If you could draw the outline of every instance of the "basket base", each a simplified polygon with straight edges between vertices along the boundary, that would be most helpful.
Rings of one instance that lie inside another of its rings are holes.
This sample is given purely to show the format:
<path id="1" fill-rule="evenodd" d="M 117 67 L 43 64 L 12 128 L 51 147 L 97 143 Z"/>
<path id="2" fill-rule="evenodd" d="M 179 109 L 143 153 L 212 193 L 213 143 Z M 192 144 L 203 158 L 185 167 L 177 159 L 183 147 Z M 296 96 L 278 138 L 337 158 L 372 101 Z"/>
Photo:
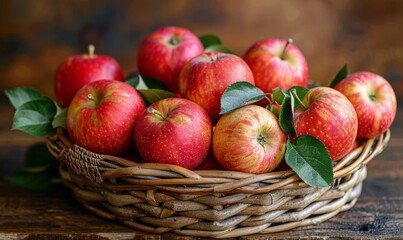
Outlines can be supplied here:
<path id="1" fill-rule="evenodd" d="M 339 185 L 332 188 L 315 188 L 309 187 L 304 190 L 311 193 L 301 196 L 297 195 L 300 189 L 283 190 L 283 196 L 269 206 L 249 204 L 244 204 L 243 209 L 231 216 L 219 221 L 200 220 L 199 218 L 186 216 L 189 211 L 183 211 L 177 212 L 161 207 L 168 204 L 162 202 L 154 206 L 141 200 L 137 203 L 117 207 L 109 202 L 112 196 L 105 190 L 95 190 L 99 183 L 95 183 L 73 173 L 66 168 L 60 168 L 60 172 L 65 185 L 71 189 L 76 199 L 80 201 L 86 209 L 95 214 L 106 219 L 121 222 L 127 226 L 140 231 L 154 233 L 165 233 L 170 232 L 181 235 L 200 237 L 223 238 L 236 237 L 259 233 L 261 234 L 285 231 L 299 227 L 321 223 L 336 215 L 340 212 L 348 210 L 353 207 L 361 193 L 362 183 L 366 176 L 366 167 L 363 167 L 350 176 L 338 180 Z M 239 202 L 231 205 L 224 206 L 219 210 L 210 209 L 206 210 L 199 210 L 201 216 L 203 211 L 212 212 L 218 216 L 226 214 L 229 208 L 239 207 Z M 125 196 L 129 198 L 141 194 L 131 191 L 125 195 L 118 198 Z M 259 215 L 250 214 L 256 211 Z M 168 212 L 164 218 L 164 211 Z M 312 188 L 310 192 L 305 190 Z"/>

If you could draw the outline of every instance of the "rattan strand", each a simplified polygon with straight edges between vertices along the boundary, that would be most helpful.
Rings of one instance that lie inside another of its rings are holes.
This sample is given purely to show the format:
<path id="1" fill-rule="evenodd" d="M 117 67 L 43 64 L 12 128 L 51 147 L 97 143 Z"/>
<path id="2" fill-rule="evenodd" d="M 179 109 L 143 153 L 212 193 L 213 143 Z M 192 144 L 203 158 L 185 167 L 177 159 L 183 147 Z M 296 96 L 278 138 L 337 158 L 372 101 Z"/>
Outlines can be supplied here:
<path id="1" fill-rule="evenodd" d="M 308 186 L 291 170 L 257 175 L 231 171 L 217 170 L 192 171 L 173 165 L 149 163 L 138 164 L 119 157 L 96 154 L 71 143 L 62 130 L 58 129 L 57 133 L 46 141 L 49 151 L 60 160 L 60 172 L 63 183 L 69 188 L 76 199 L 91 212 L 101 217 L 122 223 L 134 229 L 146 232 L 159 233 L 171 232 L 182 235 L 217 238 L 235 237 L 258 233 L 269 233 L 289 230 L 298 227 L 321 223 L 341 212 L 353 207 L 361 193 L 362 184 L 367 174 L 366 165 L 385 148 L 390 138 L 390 130 L 380 136 L 366 141 L 341 160 L 334 164 L 334 183 L 332 187 L 318 188 Z"/>

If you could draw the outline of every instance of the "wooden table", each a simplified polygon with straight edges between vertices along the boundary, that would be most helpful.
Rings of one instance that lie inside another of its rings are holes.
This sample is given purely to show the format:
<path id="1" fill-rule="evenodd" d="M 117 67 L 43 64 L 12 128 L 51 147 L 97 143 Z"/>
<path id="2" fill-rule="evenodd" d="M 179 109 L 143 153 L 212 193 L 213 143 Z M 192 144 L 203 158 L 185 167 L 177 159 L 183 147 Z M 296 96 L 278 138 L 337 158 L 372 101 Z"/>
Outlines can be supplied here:
<path id="1" fill-rule="evenodd" d="M 362 193 L 356 205 L 349 211 L 340 213 L 326 222 L 316 225 L 298 228 L 290 231 L 272 234 L 247 236 L 240 239 L 313 239 L 343 238 L 352 239 L 403 239 L 403 130 L 401 125 L 403 121 L 403 109 L 401 106 L 391 130 L 392 136 L 389 145 L 383 153 L 369 163 L 368 170 L 368 176 L 364 184 Z M 70 238 L 81 239 L 200 239 L 195 237 L 185 237 L 172 234 L 149 234 L 138 232 L 117 223 L 102 219 L 88 212 L 74 199 L 70 195 L 68 191 L 63 187 L 51 193 L 34 193 L 15 186 L 3 180 L 0 180 L 0 239 L 66 239 Z M 29 144 L 37 140 L 21 134 L 8 131 L 9 127 L 9 121 L 3 118 L 0 133 L 0 169 L 3 174 L 8 171 L 7 166 L 15 161 L 21 157 Z M 0 105 L 1 109 L 10 116 L 10 109 Z"/>

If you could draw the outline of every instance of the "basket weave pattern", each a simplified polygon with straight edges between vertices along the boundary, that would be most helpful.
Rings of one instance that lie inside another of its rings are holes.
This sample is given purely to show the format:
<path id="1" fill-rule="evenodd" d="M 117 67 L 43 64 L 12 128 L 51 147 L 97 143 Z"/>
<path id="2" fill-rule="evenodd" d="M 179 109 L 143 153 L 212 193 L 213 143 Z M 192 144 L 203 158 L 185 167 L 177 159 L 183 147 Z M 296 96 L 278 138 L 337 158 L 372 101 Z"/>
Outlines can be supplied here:
<path id="1" fill-rule="evenodd" d="M 367 173 L 366 165 L 385 148 L 390 138 L 390 130 L 380 136 L 366 141 L 344 158 L 334 164 L 334 183 L 332 187 L 318 188 L 308 186 L 292 170 L 267 173 L 258 175 L 231 171 L 217 170 L 192 171 L 176 166 L 165 164 L 148 163 L 138 164 L 119 157 L 96 154 L 71 143 L 59 128 L 55 135 L 47 139 L 47 145 L 51 153 L 60 160 L 60 172 L 63 183 L 71 190 L 74 196 L 87 209 L 99 216 L 122 223 L 137 230 L 155 233 L 171 232 L 184 235 L 219 238 L 237 237 L 257 233 L 268 233 L 284 231 L 297 227 L 320 223 L 334 216 L 341 211 L 345 211 L 353 207 L 361 193 L 362 185 Z"/>

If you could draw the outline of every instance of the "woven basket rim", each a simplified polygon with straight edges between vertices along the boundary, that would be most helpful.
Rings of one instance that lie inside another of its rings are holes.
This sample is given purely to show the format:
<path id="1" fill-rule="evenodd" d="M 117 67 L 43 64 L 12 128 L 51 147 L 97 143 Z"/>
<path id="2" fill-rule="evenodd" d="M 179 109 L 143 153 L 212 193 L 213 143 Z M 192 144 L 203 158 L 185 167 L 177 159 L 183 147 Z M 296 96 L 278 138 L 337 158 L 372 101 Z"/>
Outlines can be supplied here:
<path id="1" fill-rule="evenodd" d="M 286 187 L 306 187 L 306 185 L 293 170 L 277 171 L 273 171 L 268 173 L 258 174 L 246 173 L 227 170 L 190 170 L 176 165 L 155 163 L 136 163 L 120 157 L 102 154 L 98 154 L 72 143 L 65 134 L 65 130 L 58 128 L 56 134 L 47 139 L 47 145 L 50 152 L 61 161 L 66 161 L 71 168 L 78 174 L 98 183 L 102 183 L 105 179 L 109 179 L 121 177 L 128 177 L 137 174 L 141 171 L 145 171 L 148 175 L 153 174 L 160 179 L 131 181 L 130 184 L 153 186 L 161 186 L 184 185 L 188 186 L 206 184 L 217 184 L 212 188 L 199 189 L 186 188 L 186 191 L 199 194 L 229 192 L 247 185 L 264 181 L 271 183 L 266 186 L 253 189 L 247 189 L 241 190 L 241 192 L 254 194 L 266 192 Z M 383 151 L 390 139 L 390 129 L 380 135 L 370 139 L 363 141 L 361 145 L 356 148 L 339 161 L 333 161 L 333 171 L 335 180 L 351 174 L 366 165 L 376 156 Z"/>

